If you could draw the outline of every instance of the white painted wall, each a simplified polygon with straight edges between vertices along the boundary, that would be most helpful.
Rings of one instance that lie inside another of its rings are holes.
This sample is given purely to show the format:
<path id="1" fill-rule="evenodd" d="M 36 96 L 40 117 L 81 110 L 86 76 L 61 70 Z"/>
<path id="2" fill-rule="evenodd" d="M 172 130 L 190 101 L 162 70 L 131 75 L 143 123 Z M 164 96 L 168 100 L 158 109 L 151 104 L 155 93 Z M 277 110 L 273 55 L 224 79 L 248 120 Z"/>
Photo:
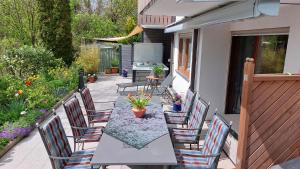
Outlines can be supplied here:
<path id="1" fill-rule="evenodd" d="M 237 31 L 257 29 L 275 28 L 282 27 L 290 27 L 289 37 L 288 42 L 286 57 L 284 69 L 284 72 L 296 73 L 300 73 L 300 54 L 299 56 L 300 50 L 299 46 L 300 42 L 300 22 L 299 18 L 300 14 L 300 6 L 298 5 L 281 5 L 280 10 L 280 15 L 276 17 L 261 17 L 261 18 L 245 20 L 241 22 L 236 22 L 231 24 L 231 31 Z"/>
<path id="2" fill-rule="evenodd" d="M 198 70 L 197 75 L 198 80 L 196 88 L 200 96 L 207 101 L 209 101 L 211 104 L 208 116 L 209 120 L 216 108 L 219 112 L 223 113 L 225 108 L 225 104 L 226 96 L 228 67 L 231 42 L 231 37 L 230 28 L 229 24 L 220 24 L 201 28 L 200 33 L 199 46 L 197 62 L 198 66 Z"/>

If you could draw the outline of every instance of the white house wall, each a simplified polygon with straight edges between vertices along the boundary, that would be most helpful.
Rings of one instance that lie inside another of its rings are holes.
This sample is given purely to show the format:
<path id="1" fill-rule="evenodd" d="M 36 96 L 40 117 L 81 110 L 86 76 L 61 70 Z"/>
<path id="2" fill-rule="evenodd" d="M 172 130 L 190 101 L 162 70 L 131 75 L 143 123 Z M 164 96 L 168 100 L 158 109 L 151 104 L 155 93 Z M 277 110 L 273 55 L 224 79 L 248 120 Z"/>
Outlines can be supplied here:
<path id="1" fill-rule="evenodd" d="M 230 28 L 228 24 L 223 24 L 219 25 L 215 25 L 201 28 L 200 33 L 198 51 L 197 61 L 198 71 L 196 77 L 199 80 L 196 80 L 196 89 L 201 97 L 207 101 L 211 103 L 208 119 L 216 109 L 223 114 L 225 106 L 226 95 L 229 59 L 230 50 L 231 42 L 230 44 L 231 38 Z"/>
<path id="2" fill-rule="evenodd" d="M 299 18 L 300 14 L 300 6 L 298 5 L 281 5 L 280 11 L 280 15 L 277 17 L 261 17 L 261 18 L 245 20 L 241 22 L 236 22 L 231 24 L 231 31 L 240 31 L 245 30 L 262 29 L 273 28 L 288 27 L 290 28 L 286 57 L 284 69 L 284 72 L 296 73 L 300 73 L 300 54 L 299 56 L 300 50 L 299 46 L 300 42 L 300 22 Z"/>

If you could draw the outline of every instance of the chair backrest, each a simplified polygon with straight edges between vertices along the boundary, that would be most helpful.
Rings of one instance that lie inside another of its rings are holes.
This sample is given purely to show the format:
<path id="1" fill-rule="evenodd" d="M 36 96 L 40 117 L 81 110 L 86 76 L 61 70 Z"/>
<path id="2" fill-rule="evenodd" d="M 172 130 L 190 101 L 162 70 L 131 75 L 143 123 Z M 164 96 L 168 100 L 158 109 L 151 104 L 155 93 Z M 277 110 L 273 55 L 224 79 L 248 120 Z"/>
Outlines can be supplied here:
<path id="1" fill-rule="evenodd" d="M 88 115 L 94 115 L 96 110 L 95 107 L 90 91 L 88 88 L 84 88 L 84 89 L 80 91 L 81 97 L 83 101 L 84 105 L 85 108 Z M 90 116 L 89 119 L 90 120 L 94 119 Z"/>
<path id="2" fill-rule="evenodd" d="M 187 117 L 189 115 L 192 109 L 192 106 L 196 95 L 193 91 L 192 92 L 189 88 L 186 93 L 185 99 L 183 103 L 182 109 L 182 113 L 183 112 L 187 113 Z"/>
<path id="3" fill-rule="evenodd" d="M 221 116 L 216 113 L 215 113 L 208 129 L 204 142 L 202 152 L 207 155 L 210 154 L 220 154 L 223 148 L 227 137 L 229 133 L 231 128 L 231 124 L 228 124 Z M 218 157 L 213 157 L 209 158 L 209 164 L 214 166 L 216 168 L 219 159 L 219 155 Z M 212 163 L 216 162 L 215 163 L 215 164 Z"/>
<path id="4" fill-rule="evenodd" d="M 195 99 L 194 102 L 191 114 L 190 114 L 187 127 L 190 129 L 199 129 L 197 130 L 193 130 L 192 134 L 198 135 L 194 138 L 197 140 L 199 140 L 200 136 L 199 135 L 201 132 L 204 122 L 206 118 L 209 107 L 209 104 L 204 101 L 203 99 L 199 98 L 200 99 Z"/>
<path id="5" fill-rule="evenodd" d="M 169 87 L 175 78 L 175 75 L 173 78 L 171 74 L 170 74 L 162 81 L 161 86 L 162 87 L 167 87 L 165 88 Z"/>
<path id="6" fill-rule="evenodd" d="M 65 103 L 64 104 L 64 108 L 68 118 L 70 125 L 74 127 L 79 127 L 86 128 L 87 126 L 79 101 L 76 97 L 74 97 L 70 99 Z M 83 136 L 85 132 L 86 131 L 82 129 L 78 129 L 72 128 L 72 130 L 73 136 L 78 137 Z"/>
<path id="7" fill-rule="evenodd" d="M 59 116 L 54 116 L 48 121 L 43 125 L 38 127 L 38 129 L 49 156 L 66 157 L 70 157 L 72 154 L 71 148 L 70 146 Z M 68 160 L 55 160 L 51 158 L 50 157 L 51 164 L 53 168 L 54 169 L 62 168 L 66 165 L 67 161 Z"/>

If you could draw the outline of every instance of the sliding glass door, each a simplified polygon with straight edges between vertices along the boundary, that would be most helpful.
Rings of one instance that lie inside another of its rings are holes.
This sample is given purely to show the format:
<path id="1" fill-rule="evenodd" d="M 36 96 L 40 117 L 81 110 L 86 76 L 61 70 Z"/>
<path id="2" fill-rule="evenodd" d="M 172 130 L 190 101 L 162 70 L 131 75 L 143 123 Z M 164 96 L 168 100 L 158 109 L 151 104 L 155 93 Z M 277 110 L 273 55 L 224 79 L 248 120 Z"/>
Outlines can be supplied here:
<path id="1" fill-rule="evenodd" d="M 232 42 L 230 62 L 229 71 L 227 91 L 226 108 L 225 112 L 228 114 L 239 114 L 240 110 L 240 105 L 242 89 L 243 76 L 244 62 L 247 57 L 255 59 L 256 64 L 255 69 L 255 73 L 259 74 L 270 73 L 282 73 L 284 68 L 284 64 L 287 45 L 288 39 L 288 35 L 266 35 L 264 36 L 236 36 L 232 37 Z"/>

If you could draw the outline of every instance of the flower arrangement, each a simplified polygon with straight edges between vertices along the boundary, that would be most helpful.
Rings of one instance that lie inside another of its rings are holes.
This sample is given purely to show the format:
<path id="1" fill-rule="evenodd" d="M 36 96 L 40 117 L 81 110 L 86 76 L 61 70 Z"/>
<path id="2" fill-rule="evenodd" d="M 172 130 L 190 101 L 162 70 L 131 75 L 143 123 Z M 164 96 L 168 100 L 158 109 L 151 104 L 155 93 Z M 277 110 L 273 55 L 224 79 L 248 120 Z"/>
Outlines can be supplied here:
<path id="1" fill-rule="evenodd" d="M 128 97 L 129 101 L 133 108 L 132 109 L 132 110 L 136 117 L 140 118 L 144 117 L 145 111 L 146 113 L 146 108 L 145 108 L 148 104 L 151 99 L 151 96 L 149 96 L 145 95 L 143 92 L 137 96 L 133 96 L 130 92 L 128 95 Z"/>
<path id="2" fill-rule="evenodd" d="M 96 74 L 88 74 L 87 81 L 87 82 L 94 83 L 97 79 L 98 78 Z"/>
<path id="3" fill-rule="evenodd" d="M 177 93 L 176 92 L 173 102 L 173 110 L 177 112 L 180 111 L 181 111 L 182 98 L 181 95 L 180 95 Z"/>

